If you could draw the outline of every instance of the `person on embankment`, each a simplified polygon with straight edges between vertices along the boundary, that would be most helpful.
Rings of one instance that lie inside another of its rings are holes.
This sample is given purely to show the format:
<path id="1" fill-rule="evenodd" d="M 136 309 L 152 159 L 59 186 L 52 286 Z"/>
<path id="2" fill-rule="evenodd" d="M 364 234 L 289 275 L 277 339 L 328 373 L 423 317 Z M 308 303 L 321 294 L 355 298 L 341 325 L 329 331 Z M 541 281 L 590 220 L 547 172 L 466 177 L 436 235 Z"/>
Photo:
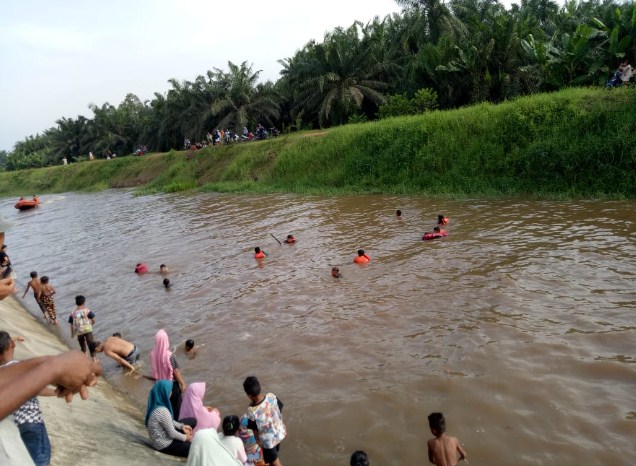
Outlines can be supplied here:
<path id="1" fill-rule="evenodd" d="M 177 422 L 174 415 L 170 398 L 172 390 L 172 383 L 167 380 L 157 380 L 153 386 L 149 394 L 145 419 L 145 424 L 147 428 L 152 447 L 161 452 L 167 454 L 180 457 L 188 457 L 193 436 L 193 429 L 196 425 L 196 420 L 188 420 L 188 422 Z"/>
<path id="2" fill-rule="evenodd" d="M 75 297 L 76 309 L 71 312 L 68 321 L 71 331 L 71 339 L 76 336 L 82 352 L 84 353 L 89 352 L 92 359 L 95 355 L 93 350 L 91 350 L 91 345 L 94 341 L 93 334 L 93 326 L 95 322 L 95 316 L 93 312 L 85 306 L 85 298 L 82 294 Z"/>
<path id="3" fill-rule="evenodd" d="M 55 356 L 45 356 L 33 358 L 9 365 L 0 366 L 0 421 L 2 421 L 10 414 L 39 393 L 49 385 L 54 385 L 57 396 L 65 398 L 69 404 L 72 400 L 74 395 L 79 393 L 82 399 L 88 399 L 88 392 L 87 388 L 95 385 L 101 372 L 101 367 L 98 363 L 90 361 L 77 351 L 69 351 Z M 9 295 L 16 292 L 15 285 L 13 279 L 0 280 L 0 300 L 4 299 Z"/>
<path id="4" fill-rule="evenodd" d="M 51 455 L 51 447 L 42 412 L 37 396 L 34 396 L 19 407 L 13 414 L 14 421 L 17 426 L 24 444 L 30 456 L 36 466 L 46 466 L 50 463 Z M 4 331 L 0 331 L 0 366 L 11 365 L 19 362 L 14 359 L 14 354 L 17 341 L 23 342 L 25 338 L 21 337 L 11 338 L 9 334 Z M 45 386 L 38 394 L 40 396 L 56 396 L 55 390 Z"/>
<path id="5" fill-rule="evenodd" d="M 58 324 L 55 302 L 53 296 L 57 292 L 49 282 L 49 276 L 43 276 L 40 280 L 41 284 L 40 293 L 40 299 L 48 317 L 51 324 L 56 325 Z"/>
<path id="6" fill-rule="evenodd" d="M 40 280 L 36 271 L 32 271 L 30 274 L 31 280 L 27 284 L 27 286 L 22 296 L 23 299 L 31 288 L 32 288 L 35 300 L 39 307 L 42 312 L 46 322 L 49 323 L 49 319 L 45 308 L 42 303 L 40 298 L 41 290 L 42 286 Z"/>
<path id="7" fill-rule="evenodd" d="M 180 367 L 175 355 L 170 350 L 170 345 L 168 336 L 165 330 L 161 329 L 155 333 L 155 347 L 150 353 L 151 368 L 152 374 L 151 379 L 155 381 L 168 380 L 172 385 L 170 398 L 171 406 L 171 411 L 175 419 L 179 419 L 180 409 L 182 402 L 182 394 L 187 390 L 187 385 L 181 374 Z"/>
<path id="8" fill-rule="evenodd" d="M 127 341 L 120 337 L 110 336 L 104 342 L 96 341 L 88 344 L 91 354 L 102 353 L 114 360 L 121 366 L 128 368 L 131 370 L 125 374 L 130 376 L 135 370 L 134 364 L 136 363 L 140 356 L 140 352 L 136 345 Z"/>

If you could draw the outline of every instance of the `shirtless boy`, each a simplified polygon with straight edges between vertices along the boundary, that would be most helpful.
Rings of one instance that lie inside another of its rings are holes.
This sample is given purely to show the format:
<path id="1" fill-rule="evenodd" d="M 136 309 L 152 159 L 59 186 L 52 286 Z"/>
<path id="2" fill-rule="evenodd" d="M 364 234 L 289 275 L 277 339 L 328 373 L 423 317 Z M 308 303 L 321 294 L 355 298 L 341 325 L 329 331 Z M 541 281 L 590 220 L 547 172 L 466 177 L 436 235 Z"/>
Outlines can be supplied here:
<path id="1" fill-rule="evenodd" d="M 437 466 L 455 466 L 460 459 L 469 462 L 466 458 L 466 453 L 460 444 L 457 438 L 445 435 L 446 426 L 445 419 L 442 413 L 436 413 L 431 413 L 428 417 L 430 429 L 435 438 L 428 440 L 428 451 L 429 461 Z M 459 453 L 459 459 L 456 457 Z"/>
<path id="2" fill-rule="evenodd" d="M 46 321 L 48 322 L 49 320 L 48 316 L 45 309 L 40 300 L 41 286 L 42 286 L 40 280 L 36 271 L 32 271 L 30 274 L 31 280 L 27 284 L 27 286 L 22 297 L 23 299 L 31 288 L 33 291 L 34 297 L 43 314 Z"/>
<path id="3" fill-rule="evenodd" d="M 107 338 L 104 342 L 97 341 L 91 344 L 93 347 L 91 351 L 97 353 L 103 352 L 107 356 L 115 360 L 119 364 L 126 367 L 131 370 L 125 375 L 129 375 L 136 370 L 133 365 L 138 359 L 140 355 L 138 348 L 133 344 L 119 337 L 112 336 Z"/>

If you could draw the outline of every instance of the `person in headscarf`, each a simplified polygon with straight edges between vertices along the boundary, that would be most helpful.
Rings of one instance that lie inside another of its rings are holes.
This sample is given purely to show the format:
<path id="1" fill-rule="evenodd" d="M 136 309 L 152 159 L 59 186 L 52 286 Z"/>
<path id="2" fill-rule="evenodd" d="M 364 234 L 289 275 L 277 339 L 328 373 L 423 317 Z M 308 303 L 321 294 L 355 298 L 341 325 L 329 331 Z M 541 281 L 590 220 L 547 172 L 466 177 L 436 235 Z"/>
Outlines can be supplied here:
<path id="1" fill-rule="evenodd" d="M 165 380 L 159 380 L 153 385 L 148 398 L 147 409 L 145 420 L 152 447 L 161 452 L 175 456 L 183 457 L 187 457 L 190 450 L 193 433 L 193 429 L 196 425 L 196 420 L 191 419 L 180 422 L 175 421 L 170 400 L 170 396 L 172 388 L 172 382 Z"/>
<path id="2" fill-rule="evenodd" d="M 187 386 L 181 374 L 178 362 L 175 356 L 170 350 L 170 346 L 168 336 L 164 329 L 160 329 L 155 335 L 155 347 L 150 353 L 152 378 L 156 380 L 167 380 L 173 382 L 170 400 L 175 420 L 180 418 L 180 409 L 182 401 L 182 393 L 186 391 Z"/>
<path id="3" fill-rule="evenodd" d="M 194 437 L 188 458 L 187 466 L 242 466 L 242 463 L 235 458 L 220 440 L 217 432 L 213 429 L 202 429 L 197 432 Z"/>
<path id="4" fill-rule="evenodd" d="M 189 385 L 184 395 L 179 417 L 180 419 L 189 418 L 195 418 L 197 422 L 194 433 L 201 429 L 211 428 L 217 430 L 221 422 L 219 410 L 214 408 L 203 405 L 203 399 L 205 395 L 206 386 L 206 382 L 197 382 Z"/>

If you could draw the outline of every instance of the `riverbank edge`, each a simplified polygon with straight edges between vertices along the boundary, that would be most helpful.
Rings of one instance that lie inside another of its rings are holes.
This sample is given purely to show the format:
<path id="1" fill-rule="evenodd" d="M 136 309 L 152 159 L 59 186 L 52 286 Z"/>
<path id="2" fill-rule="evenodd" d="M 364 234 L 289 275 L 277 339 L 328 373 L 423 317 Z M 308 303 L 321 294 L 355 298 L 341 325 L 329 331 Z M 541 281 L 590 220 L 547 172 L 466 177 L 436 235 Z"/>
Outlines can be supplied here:
<path id="1" fill-rule="evenodd" d="M 101 190 L 112 188 L 136 188 L 138 194 L 183 192 L 286 193 L 313 195 L 384 194 L 463 199 L 474 198 L 589 199 L 636 199 L 636 131 L 636 89 L 572 88 L 553 93 L 537 94 L 498 104 L 485 103 L 453 110 L 438 111 L 359 124 L 346 125 L 325 130 L 294 133 L 262 141 L 210 147 L 195 151 L 177 151 L 83 162 L 36 169 L 0 173 L 0 196 Z"/>
<path id="2" fill-rule="evenodd" d="M 157 452 L 150 447 L 141 409 L 125 396 L 119 392 L 104 379 L 100 377 L 98 385 L 89 389 L 89 400 L 82 400 L 77 395 L 71 404 L 67 404 L 64 400 L 53 397 L 40 397 L 44 420 L 51 441 L 52 451 L 51 466 L 81 465 L 86 466 L 97 466 L 105 464 L 129 464 L 155 466 L 183 464 L 182 460 Z M 33 316 L 17 296 L 10 296 L 0 302 L 0 329 L 8 332 L 12 337 L 20 335 L 25 337 L 25 343 L 17 343 L 15 358 L 21 360 L 44 355 L 53 355 L 69 350 L 66 344 Z M 14 465 L 20 464 L 17 458 Z"/>

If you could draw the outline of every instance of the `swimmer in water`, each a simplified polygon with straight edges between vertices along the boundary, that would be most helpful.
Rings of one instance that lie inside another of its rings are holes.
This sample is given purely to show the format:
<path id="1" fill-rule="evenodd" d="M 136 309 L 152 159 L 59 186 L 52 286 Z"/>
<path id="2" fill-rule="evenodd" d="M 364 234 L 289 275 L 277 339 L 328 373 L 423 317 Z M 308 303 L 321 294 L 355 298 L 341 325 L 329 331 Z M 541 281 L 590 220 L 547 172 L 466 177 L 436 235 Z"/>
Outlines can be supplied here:
<path id="1" fill-rule="evenodd" d="M 167 289 L 171 287 L 172 285 L 169 279 L 168 278 L 164 278 L 163 281 L 163 286 Z"/>
<path id="2" fill-rule="evenodd" d="M 434 229 L 433 233 L 429 232 L 427 232 L 423 235 L 422 240 L 431 240 L 448 236 L 448 234 L 445 230 L 441 229 L 438 225 Z"/>
<path id="3" fill-rule="evenodd" d="M 363 249 L 359 249 L 357 252 L 358 255 L 354 258 L 353 262 L 357 264 L 365 264 L 371 261 L 371 257 L 367 255 Z"/>
<path id="4" fill-rule="evenodd" d="M 165 264 L 161 264 L 159 270 L 162 275 L 167 275 L 169 273 L 169 269 L 168 268 Z"/>
<path id="5" fill-rule="evenodd" d="M 335 278 L 342 278 L 342 274 L 340 272 L 338 267 L 332 267 L 331 274 L 332 277 Z"/>
<path id="6" fill-rule="evenodd" d="M 285 238 L 284 243 L 289 244 L 293 244 L 297 241 L 296 240 L 294 236 L 290 234 L 291 235 L 287 235 L 286 240 Z"/>
<path id="7" fill-rule="evenodd" d="M 262 251 L 260 247 L 255 247 L 254 252 L 255 250 L 254 258 L 257 259 L 262 259 L 266 257 L 267 255 L 268 254 L 264 251 Z"/>
<path id="8" fill-rule="evenodd" d="M 402 212 L 399 208 L 397 211 L 396 209 L 396 218 L 401 219 L 402 217 Z"/>
<path id="9" fill-rule="evenodd" d="M 194 349 L 195 344 L 194 341 L 195 340 L 189 339 L 185 341 L 185 353 L 187 354 L 191 353 Z"/>
<path id="10" fill-rule="evenodd" d="M 448 236 L 448 234 L 446 230 L 442 229 L 438 226 L 437 226 L 435 227 L 434 228 L 434 233 L 440 234 L 443 238 L 444 237 Z"/>
<path id="11" fill-rule="evenodd" d="M 185 343 L 184 350 L 185 354 L 188 358 L 193 359 L 197 356 L 199 349 L 200 346 L 204 346 L 205 345 L 201 345 L 195 346 L 195 343 L 193 339 L 188 339 Z"/>
<path id="12" fill-rule="evenodd" d="M 441 226 L 447 225 L 449 223 L 449 219 L 447 218 L 442 214 L 441 213 L 438 217 L 437 224 Z"/>

